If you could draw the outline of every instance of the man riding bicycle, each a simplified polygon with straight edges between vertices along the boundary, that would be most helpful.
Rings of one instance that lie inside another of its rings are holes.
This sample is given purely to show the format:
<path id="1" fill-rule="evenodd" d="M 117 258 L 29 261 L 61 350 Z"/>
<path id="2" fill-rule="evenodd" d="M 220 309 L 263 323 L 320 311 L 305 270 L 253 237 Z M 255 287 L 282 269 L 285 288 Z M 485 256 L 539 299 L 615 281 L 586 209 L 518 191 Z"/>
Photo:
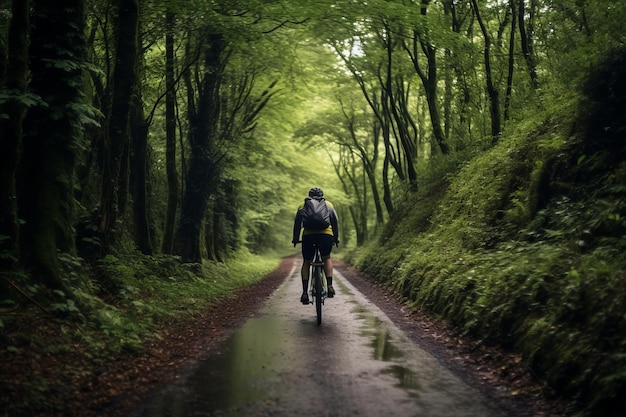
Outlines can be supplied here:
<path id="1" fill-rule="evenodd" d="M 299 206 L 295 216 L 292 242 L 294 245 L 300 241 L 300 232 L 303 227 L 302 237 L 302 249 L 303 263 L 301 271 L 303 293 L 300 300 L 303 304 L 309 304 L 308 289 L 310 265 L 314 258 L 315 253 L 315 249 L 314 245 L 318 245 L 324 264 L 324 270 L 327 281 L 327 296 L 330 298 L 334 297 L 335 291 L 332 285 L 332 278 L 333 270 L 332 261 L 330 257 L 333 243 L 338 245 L 339 241 L 339 233 L 337 216 L 332 204 L 324 199 L 322 188 L 314 187 L 309 190 L 309 197 L 305 202 Z M 306 222 L 307 211 L 304 206 L 308 203 L 314 203 L 319 206 L 325 205 L 324 214 L 328 217 L 327 221 L 328 225 L 324 224 L 322 226 L 312 227 Z M 307 200 L 316 200 L 308 202 Z"/>

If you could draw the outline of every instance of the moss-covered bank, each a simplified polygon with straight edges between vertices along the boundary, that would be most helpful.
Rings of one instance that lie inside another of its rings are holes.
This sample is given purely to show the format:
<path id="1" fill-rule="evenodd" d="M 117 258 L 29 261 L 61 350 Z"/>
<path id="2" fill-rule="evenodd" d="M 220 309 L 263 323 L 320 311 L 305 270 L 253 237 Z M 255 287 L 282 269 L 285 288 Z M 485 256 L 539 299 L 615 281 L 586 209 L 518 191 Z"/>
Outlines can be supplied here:
<path id="1" fill-rule="evenodd" d="M 626 97 L 626 54 L 621 50 L 586 80 L 583 96 L 564 99 L 547 110 L 508 129 L 496 147 L 448 173 L 422 182 L 422 189 L 389 223 L 381 239 L 371 248 L 355 254 L 352 260 L 367 274 L 390 285 L 413 305 L 445 319 L 475 338 L 520 352 L 529 368 L 552 389 L 572 400 L 573 407 L 591 415 L 619 415 L 626 407 L 626 325 L 626 255 Z"/>

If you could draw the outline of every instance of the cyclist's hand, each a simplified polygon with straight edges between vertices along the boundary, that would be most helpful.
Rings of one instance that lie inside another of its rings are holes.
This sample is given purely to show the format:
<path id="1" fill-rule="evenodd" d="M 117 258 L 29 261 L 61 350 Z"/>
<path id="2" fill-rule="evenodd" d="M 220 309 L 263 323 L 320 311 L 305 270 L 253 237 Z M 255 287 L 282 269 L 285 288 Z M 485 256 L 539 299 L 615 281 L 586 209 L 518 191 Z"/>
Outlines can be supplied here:
<path id="1" fill-rule="evenodd" d="M 339 245 L 339 241 L 337 239 L 335 242 L 336 247 L 340 246 Z"/>

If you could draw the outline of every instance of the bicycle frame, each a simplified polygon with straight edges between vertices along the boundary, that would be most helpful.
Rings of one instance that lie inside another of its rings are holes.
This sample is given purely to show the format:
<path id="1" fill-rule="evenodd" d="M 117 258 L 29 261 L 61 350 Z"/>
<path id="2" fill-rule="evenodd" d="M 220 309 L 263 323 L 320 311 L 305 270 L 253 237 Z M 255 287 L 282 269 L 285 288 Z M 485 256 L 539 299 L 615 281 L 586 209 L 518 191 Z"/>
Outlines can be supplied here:
<path id="1" fill-rule="evenodd" d="M 311 262 L 310 281 L 310 292 L 314 300 L 314 303 L 316 307 L 317 324 L 321 326 L 322 318 L 322 306 L 327 295 L 324 268 L 324 262 L 321 256 L 318 245 L 314 245 L 315 249 L 315 255 L 313 261 Z"/>
<path id="2" fill-rule="evenodd" d="M 324 264 L 318 244 L 314 244 L 315 253 L 313 260 L 310 265 L 309 274 L 309 293 L 315 301 L 309 303 L 316 305 L 317 324 L 321 326 L 322 318 L 322 306 L 327 296 L 327 285 L 325 277 Z M 294 245 L 303 242 L 299 241 L 294 243 Z"/>

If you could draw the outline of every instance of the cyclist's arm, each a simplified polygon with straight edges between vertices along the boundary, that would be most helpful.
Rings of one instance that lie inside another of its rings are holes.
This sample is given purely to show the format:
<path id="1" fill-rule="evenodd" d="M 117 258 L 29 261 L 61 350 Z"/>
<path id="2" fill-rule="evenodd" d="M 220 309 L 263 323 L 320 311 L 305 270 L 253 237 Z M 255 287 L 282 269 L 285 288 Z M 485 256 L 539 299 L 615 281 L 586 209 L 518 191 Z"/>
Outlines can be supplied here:
<path id="1" fill-rule="evenodd" d="M 333 231 L 333 235 L 335 244 L 339 244 L 339 234 L 338 219 L 335 211 L 334 208 L 329 208 L 329 212 L 331 225 Z"/>
<path id="2" fill-rule="evenodd" d="M 294 245 L 300 241 L 300 233 L 302 226 L 302 217 L 300 209 L 298 209 L 295 216 L 293 230 L 292 238 L 292 242 Z"/>

